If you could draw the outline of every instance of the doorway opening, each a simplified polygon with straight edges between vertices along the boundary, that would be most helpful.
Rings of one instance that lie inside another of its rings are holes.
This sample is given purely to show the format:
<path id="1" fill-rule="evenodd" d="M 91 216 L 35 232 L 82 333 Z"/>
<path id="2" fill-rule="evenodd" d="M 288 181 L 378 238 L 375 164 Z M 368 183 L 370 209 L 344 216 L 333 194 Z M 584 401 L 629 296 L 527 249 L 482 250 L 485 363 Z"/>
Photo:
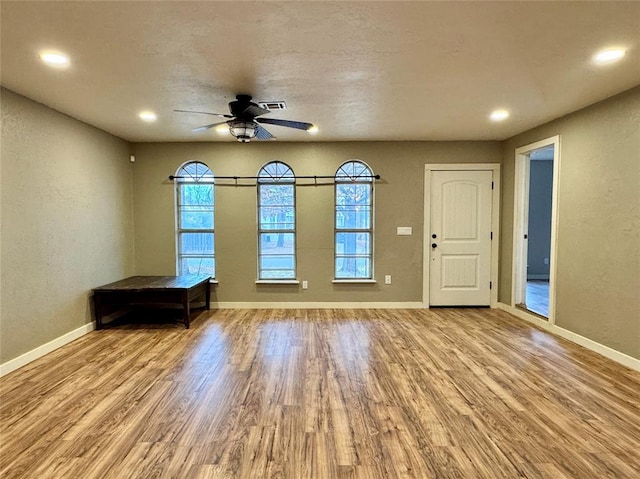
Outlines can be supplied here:
<path id="1" fill-rule="evenodd" d="M 514 260 L 512 305 L 554 322 L 554 308 L 555 258 L 557 203 L 557 185 L 559 153 L 559 138 L 558 136 L 516 149 L 516 180 L 514 218 Z"/>

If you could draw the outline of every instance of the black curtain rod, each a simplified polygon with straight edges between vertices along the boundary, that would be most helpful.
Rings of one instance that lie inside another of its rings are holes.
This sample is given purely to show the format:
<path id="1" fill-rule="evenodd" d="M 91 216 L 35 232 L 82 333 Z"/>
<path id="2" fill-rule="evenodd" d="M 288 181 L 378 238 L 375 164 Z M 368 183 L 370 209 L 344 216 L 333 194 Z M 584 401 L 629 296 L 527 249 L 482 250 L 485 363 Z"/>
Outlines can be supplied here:
<path id="1" fill-rule="evenodd" d="M 250 176 L 213 176 L 213 182 L 217 179 L 225 179 L 236 180 L 245 179 L 258 180 L 264 177 Z M 330 176 L 296 176 L 291 179 L 336 179 L 335 175 Z M 377 180 L 381 178 L 380 175 L 363 175 L 358 177 L 354 179 L 363 178 L 373 178 Z M 181 179 L 190 177 L 170 175 L 168 178 L 170 180 Z"/>

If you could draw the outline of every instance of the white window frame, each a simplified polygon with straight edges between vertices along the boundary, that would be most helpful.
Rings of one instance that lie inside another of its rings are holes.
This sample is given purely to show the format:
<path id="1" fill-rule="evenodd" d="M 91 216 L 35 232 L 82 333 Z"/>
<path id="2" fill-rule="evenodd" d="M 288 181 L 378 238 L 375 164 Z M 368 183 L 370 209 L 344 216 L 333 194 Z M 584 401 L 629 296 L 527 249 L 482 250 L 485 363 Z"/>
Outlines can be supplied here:
<path id="1" fill-rule="evenodd" d="M 211 277 L 212 281 L 215 280 L 217 273 L 215 253 L 215 193 L 214 176 L 211 170 L 206 164 L 199 161 L 188 161 L 179 167 L 176 173 L 175 184 L 175 212 L 176 216 L 175 220 L 176 228 L 176 271 L 178 275 L 184 274 L 182 268 L 182 262 L 183 258 L 194 257 L 211 258 L 213 261 L 213 267 L 214 273 Z M 181 190 L 184 185 L 195 184 L 193 183 L 208 184 L 212 184 L 212 202 L 211 206 L 212 222 L 213 228 L 182 228 L 182 219 Z M 182 249 L 182 236 L 186 233 L 211 233 L 213 236 L 212 242 L 214 251 L 210 254 L 195 255 L 183 254 Z M 191 165 L 196 165 L 196 170 L 193 174 L 186 170 Z"/>
<path id="2" fill-rule="evenodd" d="M 271 161 L 264 165 L 258 172 L 257 185 L 257 241 L 258 245 L 257 278 L 257 283 L 266 283 L 285 284 L 298 283 L 297 276 L 297 237 L 296 184 L 296 179 L 295 174 L 289 165 L 281 161 Z M 275 229 L 263 227 L 261 213 L 261 194 L 263 185 L 275 185 L 273 184 L 291 185 L 293 188 L 293 205 L 278 205 L 281 206 L 289 206 L 293 208 L 293 224 L 292 228 L 281 228 Z M 275 278 L 271 277 L 265 277 L 263 268 L 261 268 L 263 256 L 267 256 L 262 251 L 262 239 L 263 235 L 277 235 L 280 234 L 293 234 L 293 273 L 291 276 Z M 270 165 L 280 165 L 285 168 L 279 172 L 276 166 L 277 175 L 272 175 L 266 170 Z"/>
<path id="3" fill-rule="evenodd" d="M 374 207 L 375 201 L 374 197 L 375 189 L 374 173 L 370 166 L 361 160 L 351 159 L 340 165 L 336 172 L 334 179 L 334 277 L 333 283 L 360 283 L 375 282 L 374 269 Z M 369 214 L 368 228 L 346 228 L 338 226 L 338 190 L 339 186 L 344 184 L 362 184 L 369 185 L 370 189 Z M 355 258 L 360 257 L 364 257 L 369 259 L 369 276 L 357 276 L 353 277 L 339 276 L 336 266 L 339 257 L 338 252 L 338 244 L 337 239 L 339 233 L 353 233 L 368 234 L 369 238 L 368 244 L 369 248 L 366 255 L 356 255 Z M 358 164 L 362 166 L 364 170 L 356 174 L 349 173 L 345 168 L 349 168 L 349 164 Z"/>

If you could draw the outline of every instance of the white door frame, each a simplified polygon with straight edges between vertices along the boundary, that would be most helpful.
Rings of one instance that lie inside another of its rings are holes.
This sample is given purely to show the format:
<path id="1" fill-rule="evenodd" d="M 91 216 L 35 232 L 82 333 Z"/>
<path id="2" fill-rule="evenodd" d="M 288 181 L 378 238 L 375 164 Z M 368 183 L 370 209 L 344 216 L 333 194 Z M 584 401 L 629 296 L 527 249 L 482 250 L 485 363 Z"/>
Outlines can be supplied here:
<path id="1" fill-rule="evenodd" d="M 556 135 L 515 149 L 514 202 L 513 245 L 511 306 L 515 308 L 517 304 L 521 304 L 525 301 L 527 262 L 527 245 L 524 239 L 524 234 L 528 234 L 528 209 L 530 162 L 529 154 L 533 151 L 550 145 L 554 145 L 552 196 L 551 231 L 550 271 L 549 280 L 549 324 L 555 324 L 555 282 L 556 278 L 557 256 L 558 194 L 560 156 L 560 136 Z"/>
<path id="2" fill-rule="evenodd" d="M 498 288 L 499 242 L 500 194 L 500 164 L 494 163 L 465 164 L 425 164 L 424 197 L 423 255 L 423 308 L 429 308 L 430 280 L 431 234 L 431 177 L 433 171 L 466 171 L 470 170 L 481 171 L 492 171 L 493 175 L 492 206 L 492 228 L 493 238 L 491 246 L 491 276 L 492 287 L 490 293 L 490 307 L 497 308 Z"/>

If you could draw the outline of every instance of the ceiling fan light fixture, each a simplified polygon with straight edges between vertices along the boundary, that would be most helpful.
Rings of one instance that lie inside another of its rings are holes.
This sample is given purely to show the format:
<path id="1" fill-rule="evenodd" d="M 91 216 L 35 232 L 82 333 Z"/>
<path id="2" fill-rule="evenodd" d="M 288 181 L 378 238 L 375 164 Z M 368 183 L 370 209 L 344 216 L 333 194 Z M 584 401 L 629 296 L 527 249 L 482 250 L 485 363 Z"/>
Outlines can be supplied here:
<path id="1" fill-rule="evenodd" d="M 57 51 L 51 51 L 49 50 L 40 52 L 40 57 L 43 62 L 48 65 L 55 68 L 66 68 L 70 65 L 70 61 L 69 56 L 61 52 Z"/>
<path id="2" fill-rule="evenodd" d="M 139 112 L 138 117 L 142 120 L 146 122 L 154 122 L 157 120 L 157 116 L 154 112 L 149 110 L 147 110 Z"/>
<path id="3" fill-rule="evenodd" d="M 224 123 L 219 125 L 214 128 L 217 133 L 221 135 L 225 135 L 230 133 L 230 129 L 228 124 Z"/>
<path id="4" fill-rule="evenodd" d="M 593 56 L 593 60 L 596 64 L 600 65 L 604 65 L 616 62 L 620 60 L 625 56 L 626 52 L 625 48 L 609 48 L 598 52 Z"/>
<path id="5" fill-rule="evenodd" d="M 315 135 L 319 132 L 319 128 L 315 125 L 313 125 L 306 130 L 309 134 Z"/>
<path id="6" fill-rule="evenodd" d="M 229 126 L 229 130 L 232 136 L 236 138 L 241 142 L 249 142 L 251 138 L 255 137 L 257 133 L 257 125 L 254 121 L 232 120 L 227 122 Z"/>
<path id="7" fill-rule="evenodd" d="M 492 112 L 489 117 L 491 121 L 496 122 L 498 122 L 506 120 L 509 116 L 510 115 L 508 111 L 504 109 L 497 109 Z"/>

